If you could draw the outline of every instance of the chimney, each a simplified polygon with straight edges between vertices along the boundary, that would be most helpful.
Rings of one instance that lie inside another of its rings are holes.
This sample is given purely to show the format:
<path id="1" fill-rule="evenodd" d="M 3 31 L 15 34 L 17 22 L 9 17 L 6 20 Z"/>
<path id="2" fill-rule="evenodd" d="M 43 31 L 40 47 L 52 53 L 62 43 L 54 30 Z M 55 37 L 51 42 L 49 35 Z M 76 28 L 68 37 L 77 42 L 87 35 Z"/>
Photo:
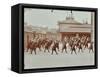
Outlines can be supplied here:
<path id="1" fill-rule="evenodd" d="M 73 19 L 73 13 L 71 9 L 71 19 Z"/>

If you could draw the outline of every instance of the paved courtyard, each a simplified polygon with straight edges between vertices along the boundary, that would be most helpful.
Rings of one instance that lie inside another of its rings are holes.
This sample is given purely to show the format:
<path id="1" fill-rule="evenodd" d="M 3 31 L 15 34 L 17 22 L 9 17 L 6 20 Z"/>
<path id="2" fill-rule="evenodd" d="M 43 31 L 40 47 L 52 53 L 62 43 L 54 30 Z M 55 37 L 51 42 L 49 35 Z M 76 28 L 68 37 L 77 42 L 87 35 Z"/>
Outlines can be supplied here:
<path id="1" fill-rule="evenodd" d="M 53 55 L 51 55 L 51 50 L 49 53 L 48 51 L 44 53 L 43 51 L 39 51 L 37 48 L 37 55 L 34 54 L 34 51 L 31 55 L 30 52 L 24 52 L 24 61 L 25 67 L 23 68 L 27 69 L 42 68 L 58 67 L 62 67 L 77 66 L 94 65 L 94 53 L 91 51 L 89 54 L 88 49 L 84 49 L 86 50 L 82 53 L 83 52 L 78 53 L 78 50 L 76 55 L 73 51 L 73 54 L 70 53 L 70 50 L 68 50 L 68 53 L 64 52 L 62 54 L 60 50 L 58 53 L 58 55 L 56 55 L 55 51 Z"/>

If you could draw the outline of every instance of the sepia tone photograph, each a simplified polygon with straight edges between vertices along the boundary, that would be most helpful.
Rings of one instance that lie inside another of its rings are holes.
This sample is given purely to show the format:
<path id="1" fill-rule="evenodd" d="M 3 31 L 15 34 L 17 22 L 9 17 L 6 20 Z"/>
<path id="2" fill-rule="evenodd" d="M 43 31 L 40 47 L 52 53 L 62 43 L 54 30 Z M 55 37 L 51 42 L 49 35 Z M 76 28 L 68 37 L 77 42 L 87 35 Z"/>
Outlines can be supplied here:
<path id="1" fill-rule="evenodd" d="M 94 36 L 95 28 L 95 16 L 94 12 L 87 11 L 83 11 L 65 10 L 45 9 L 26 8 L 25 8 L 24 9 L 24 69 L 28 69 L 45 68 L 64 67 L 80 66 L 84 66 L 93 65 L 95 64 L 95 34 Z"/>

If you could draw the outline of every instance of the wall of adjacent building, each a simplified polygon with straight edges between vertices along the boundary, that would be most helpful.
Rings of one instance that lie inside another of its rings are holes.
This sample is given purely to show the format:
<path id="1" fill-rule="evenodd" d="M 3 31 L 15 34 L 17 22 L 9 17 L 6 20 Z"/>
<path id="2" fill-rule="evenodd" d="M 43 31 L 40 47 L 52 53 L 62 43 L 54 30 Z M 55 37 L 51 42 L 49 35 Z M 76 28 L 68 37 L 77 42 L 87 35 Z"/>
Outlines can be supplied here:
<path id="1" fill-rule="evenodd" d="M 92 25 L 85 24 L 81 25 L 71 24 L 60 24 L 59 27 L 59 31 L 62 32 L 91 32 L 91 28 L 89 27 Z"/>

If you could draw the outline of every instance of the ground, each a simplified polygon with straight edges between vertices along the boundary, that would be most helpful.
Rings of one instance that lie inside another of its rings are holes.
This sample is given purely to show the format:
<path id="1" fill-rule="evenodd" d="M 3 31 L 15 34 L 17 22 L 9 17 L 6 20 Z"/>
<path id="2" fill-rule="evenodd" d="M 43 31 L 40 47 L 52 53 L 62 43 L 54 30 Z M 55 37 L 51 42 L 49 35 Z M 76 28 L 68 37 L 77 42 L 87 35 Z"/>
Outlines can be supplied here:
<path id="1" fill-rule="evenodd" d="M 37 48 L 37 53 L 35 56 L 34 51 L 33 52 L 31 55 L 30 52 L 26 52 L 25 50 L 24 55 L 24 63 L 25 67 L 23 68 L 28 69 L 41 68 L 45 68 L 58 67 L 62 67 L 77 66 L 81 66 L 90 65 L 94 65 L 94 52 L 91 51 L 90 54 L 87 48 L 86 50 L 85 48 L 84 52 L 80 52 L 79 54 L 77 49 L 77 54 L 73 53 L 72 55 L 70 52 L 70 50 L 68 50 L 68 53 L 64 52 L 62 54 L 60 50 L 58 53 L 58 55 L 56 55 L 55 51 L 53 55 L 51 55 L 51 50 L 49 53 L 47 50 L 45 54 L 43 51 L 39 51 Z"/>

